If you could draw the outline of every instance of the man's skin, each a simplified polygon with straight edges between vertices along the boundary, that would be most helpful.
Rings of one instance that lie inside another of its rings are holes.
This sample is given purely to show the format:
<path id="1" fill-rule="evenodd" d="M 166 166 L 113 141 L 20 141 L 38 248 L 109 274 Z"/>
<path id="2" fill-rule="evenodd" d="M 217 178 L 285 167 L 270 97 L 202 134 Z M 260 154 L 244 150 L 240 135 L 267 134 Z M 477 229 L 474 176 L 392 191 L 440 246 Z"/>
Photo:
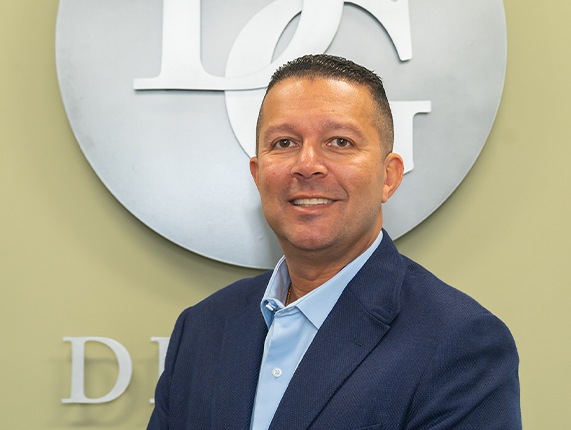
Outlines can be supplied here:
<path id="1" fill-rule="evenodd" d="M 416 263 L 399 254 L 387 233 L 369 260 L 349 282 L 300 361 L 268 427 L 279 429 L 345 429 L 349 428 L 386 429 L 521 429 L 517 352 L 513 338 L 504 324 L 467 296 L 445 284 Z M 337 79 L 296 77 L 284 78 L 271 86 L 263 103 L 258 126 L 258 151 L 250 162 L 251 172 L 260 194 L 265 217 L 278 238 L 286 258 L 291 281 L 289 302 L 293 302 L 332 278 L 372 244 L 383 226 L 382 206 L 399 187 L 403 174 L 403 159 L 389 151 L 392 144 L 390 117 L 384 116 L 365 86 Z M 155 409 L 148 428 L 156 430 L 199 428 L 250 428 L 268 328 L 259 306 L 270 279 L 270 272 L 229 285 L 181 314 L 171 337 L 163 374 L 157 386 Z"/>
<path id="2" fill-rule="evenodd" d="M 329 280 L 371 245 L 381 230 L 383 224 L 382 207 L 400 185 L 404 170 L 402 158 L 389 150 L 392 145 L 381 131 L 383 119 L 368 89 L 362 85 L 334 79 L 318 78 L 288 78 L 276 84 L 267 94 L 262 106 L 257 155 L 250 160 L 250 170 L 259 191 L 266 220 L 276 234 L 287 261 L 291 283 L 289 302 L 293 302 Z"/>

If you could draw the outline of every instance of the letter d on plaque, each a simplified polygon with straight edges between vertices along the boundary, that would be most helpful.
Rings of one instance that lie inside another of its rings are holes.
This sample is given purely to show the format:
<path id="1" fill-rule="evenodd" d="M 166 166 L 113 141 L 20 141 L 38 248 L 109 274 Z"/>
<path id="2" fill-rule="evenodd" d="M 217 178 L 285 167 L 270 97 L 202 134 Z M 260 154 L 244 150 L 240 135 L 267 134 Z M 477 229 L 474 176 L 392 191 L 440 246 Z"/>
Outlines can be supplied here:
<path id="1" fill-rule="evenodd" d="M 119 343 L 112 339 L 100 337 L 64 337 L 63 340 L 71 342 L 72 346 L 72 365 L 71 394 L 69 399 L 62 399 L 62 403 L 101 403 L 108 402 L 117 398 L 125 391 L 130 382 L 132 374 L 132 364 L 130 356 L 127 350 Z M 117 359 L 118 365 L 118 376 L 115 385 L 109 393 L 99 398 L 89 398 L 85 396 L 84 387 L 84 375 L 85 371 L 84 367 L 85 359 L 85 343 L 89 341 L 93 341 L 102 343 L 108 346 L 114 353 Z"/>

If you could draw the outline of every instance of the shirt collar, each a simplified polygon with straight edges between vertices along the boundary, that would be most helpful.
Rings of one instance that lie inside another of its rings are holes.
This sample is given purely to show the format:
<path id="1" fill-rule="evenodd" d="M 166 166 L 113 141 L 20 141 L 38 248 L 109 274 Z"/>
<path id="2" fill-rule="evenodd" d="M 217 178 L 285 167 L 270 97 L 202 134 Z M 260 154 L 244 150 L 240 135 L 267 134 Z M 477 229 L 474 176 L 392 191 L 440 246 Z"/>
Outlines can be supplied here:
<path id="1" fill-rule="evenodd" d="M 382 230 L 374 242 L 360 255 L 346 266 L 336 275 L 328 281 L 296 301 L 288 305 L 286 309 L 295 308 L 299 309 L 314 326 L 319 329 L 327 317 L 345 288 L 381 243 L 383 235 Z M 275 312 L 285 308 L 284 304 L 290 283 L 290 279 L 286 260 L 283 256 L 277 264 L 271 277 L 261 302 L 261 311 L 268 327 L 272 324 Z"/>

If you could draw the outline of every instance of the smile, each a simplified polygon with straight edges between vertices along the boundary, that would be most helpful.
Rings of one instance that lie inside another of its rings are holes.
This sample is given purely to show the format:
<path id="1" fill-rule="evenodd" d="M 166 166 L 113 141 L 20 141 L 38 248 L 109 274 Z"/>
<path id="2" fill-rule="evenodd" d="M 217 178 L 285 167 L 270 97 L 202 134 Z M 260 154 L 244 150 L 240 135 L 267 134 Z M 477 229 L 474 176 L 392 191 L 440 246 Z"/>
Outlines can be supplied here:
<path id="1" fill-rule="evenodd" d="M 324 199 L 320 198 L 313 198 L 309 199 L 297 199 L 292 201 L 293 205 L 307 207 L 319 205 L 330 204 L 334 202 L 333 200 Z"/>

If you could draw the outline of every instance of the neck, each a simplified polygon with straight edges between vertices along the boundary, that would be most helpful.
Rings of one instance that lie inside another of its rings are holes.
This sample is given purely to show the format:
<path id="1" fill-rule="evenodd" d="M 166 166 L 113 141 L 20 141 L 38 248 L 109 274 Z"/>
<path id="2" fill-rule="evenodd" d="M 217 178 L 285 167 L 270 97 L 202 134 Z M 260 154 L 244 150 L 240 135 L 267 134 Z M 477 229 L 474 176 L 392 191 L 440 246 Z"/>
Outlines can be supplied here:
<path id="1" fill-rule="evenodd" d="M 294 264 L 292 268 L 288 260 L 288 267 L 291 283 L 288 295 L 288 302 L 291 303 L 302 297 L 325 283 L 336 275 L 344 266 L 338 267 L 332 267 L 324 268 L 324 270 L 302 270 Z"/>
<path id="2" fill-rule="evenodd" d="M 288 268 L 291 284 L 288 293 L 288 302 L 291 303 L 309 293 L 325 283 L 338 274 L 341 270 L 369 248 L 374 242 L 378 235 L 377 233 L 373 238 L 364 245 L 354 247 L 351 252 L 335 252 L 331 250 L 308 251 L 296 249 L 288 252 L 284 248 L 284 252 Z"/>

